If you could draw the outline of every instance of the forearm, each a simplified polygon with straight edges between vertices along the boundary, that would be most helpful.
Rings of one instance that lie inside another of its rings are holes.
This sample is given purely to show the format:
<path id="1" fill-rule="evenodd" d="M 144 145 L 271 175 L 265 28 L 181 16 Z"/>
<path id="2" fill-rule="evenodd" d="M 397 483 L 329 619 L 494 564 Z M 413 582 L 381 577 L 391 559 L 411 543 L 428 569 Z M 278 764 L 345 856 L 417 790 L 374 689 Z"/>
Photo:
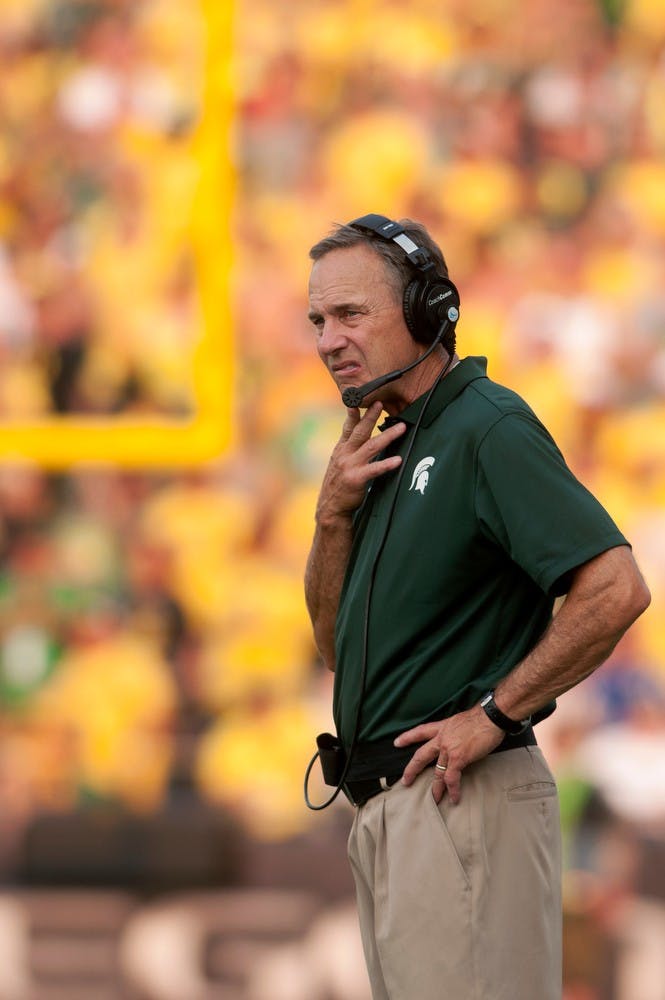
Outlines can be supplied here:
<path id="1" fill-rule="evenodd" d="M 314 537 L 305 572 L 305 600 L 312 623 L 315 642 L 325 665 L 331 671 L 335 671 L 335 643 L 334 638 L 336 617 L 340 594 L 352 543 L 352 522 L 349 516 L 331 520 L 317 519 Z"/>
<path id="2" fill-rule="evenodd" d="M 305 592 L 306 604 L 312 621 L 315 641 L 325 664 L 331 670 L 335 671 L 335 624 L 340 595 L 352 544 L 354 513 L 363 501 L 367 485 L 372 480 L 397 468 L 401 462 L 399 454 L 379 459 L 379 453 L 402 435 L 406 428 L 404 423 L 395 424 L 380 435 L 372 436 L 383 405 L 378 401 L 368 408 L 362 418 L 357 409 L 349 409 L 340 439 L 333 451 L 322 485 L 317 505 L 315 534 L 305 573 Z"/>
<path id="3" fill-rule="evenodd" d="M 578 571 L 568 595 L 540 641 L 534 648 L 496 688 L 495 698 L 502 711 L 512 719 L 525 718 L 587 677 L 606 660 L 624 633 L 649 604 L 649 593 L 628 549 L 624 547 L 611 550 Z"/>
<path id="4" fill-rule="evenodd" d="M 537 645 L 495 688 L 495 701 L 504 714 L 515 721 L 525 719 L 592 673 L 607 657 L 625 631 L 649 604 L 650 595 L 628 548 L 623 546 L 609 550 L 578 569 L 566 600 Z M 503 736 L 502 730 L 488 719 L 480 705 L 476 704 L 472 708 L 441 721 L 423 724 L 401 734 L 395 742 L 399 747 L 415 742 L 422 743 L 403 772 L 403 782 L 410 785 L 427 764 L 438 758 L 444 769 L 434 770 L 433 795 L 438 803 L 446 790 L 454 804 L 460 801 L 462 771 L 469 763 L 483 758 L 495 749 Z"/>

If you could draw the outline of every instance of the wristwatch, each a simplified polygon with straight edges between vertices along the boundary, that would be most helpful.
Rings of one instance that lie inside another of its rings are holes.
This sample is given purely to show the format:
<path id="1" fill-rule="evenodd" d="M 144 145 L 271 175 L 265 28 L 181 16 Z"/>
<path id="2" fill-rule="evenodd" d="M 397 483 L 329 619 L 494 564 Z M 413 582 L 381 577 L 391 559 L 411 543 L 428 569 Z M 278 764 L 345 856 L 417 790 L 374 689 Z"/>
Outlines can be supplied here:
<path id="1" fill-rule="evenodd" d="M 488 717 L 493 723 L 505 732 L 511 735 L 518 735 L 525 731 L 531 723 L 531 716 L 519 721 L 514 720 L 510 718 L 501 711 L 497 705 L 494 698 L 494 690 L 490 690 L 481 699 L 480 704 Z"/>

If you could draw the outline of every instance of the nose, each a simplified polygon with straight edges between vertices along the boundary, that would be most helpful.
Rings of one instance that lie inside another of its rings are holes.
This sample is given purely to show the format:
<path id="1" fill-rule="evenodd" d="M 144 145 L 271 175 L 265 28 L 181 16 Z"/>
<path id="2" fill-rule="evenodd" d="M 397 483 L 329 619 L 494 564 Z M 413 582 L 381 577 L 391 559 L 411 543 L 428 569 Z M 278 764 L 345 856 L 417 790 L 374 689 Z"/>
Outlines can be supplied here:
<path id="1" fill-rule="evenodd" d="M 334 317 L 326 317 L 322 325 L 319 329 L 318 350 L 319 354 L 323 357 L 327 357 L 334 354 L 346 346 L 348 341 L 342 324 Z"/>

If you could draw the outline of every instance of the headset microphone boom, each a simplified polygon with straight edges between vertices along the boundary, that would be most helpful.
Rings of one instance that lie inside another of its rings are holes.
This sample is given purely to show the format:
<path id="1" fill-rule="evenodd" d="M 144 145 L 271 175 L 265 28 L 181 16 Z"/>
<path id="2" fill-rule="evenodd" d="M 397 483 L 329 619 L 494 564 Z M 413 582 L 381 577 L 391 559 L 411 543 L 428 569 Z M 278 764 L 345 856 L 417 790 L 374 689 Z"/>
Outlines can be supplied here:
<path id="1" fill-rule="evenodd" d="M 387 384 L 400 378 L 429 357 L 436 347 L 441 341 L 452 325 L 456 323 L 459 316 L 459 309 L 454 305 L 449 305 L 447 315 L 430 347 L 413 362 L 404 368 L 397 369 L 373 380 L 360 387 L 351 386 L 346 388 L 342 391 L 342 400 L 345 406 L 352 408 L 360 407 L 364 398 L 371 393 Z"/>

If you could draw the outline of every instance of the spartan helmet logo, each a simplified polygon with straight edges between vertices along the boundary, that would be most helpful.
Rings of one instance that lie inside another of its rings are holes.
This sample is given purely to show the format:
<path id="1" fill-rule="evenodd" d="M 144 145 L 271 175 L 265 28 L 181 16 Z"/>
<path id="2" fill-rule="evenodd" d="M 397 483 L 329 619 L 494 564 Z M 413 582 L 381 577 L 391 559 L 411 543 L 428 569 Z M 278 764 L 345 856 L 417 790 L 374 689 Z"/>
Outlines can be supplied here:
<path id="1" fill-rule="evenodd" d="M 429 456 L 419 461 L 413 473 L 412 481 L 408 491 L 415 490 L 423 495 L 429 480 L 429 470 L 435 462 L 435 457 Z"/>

